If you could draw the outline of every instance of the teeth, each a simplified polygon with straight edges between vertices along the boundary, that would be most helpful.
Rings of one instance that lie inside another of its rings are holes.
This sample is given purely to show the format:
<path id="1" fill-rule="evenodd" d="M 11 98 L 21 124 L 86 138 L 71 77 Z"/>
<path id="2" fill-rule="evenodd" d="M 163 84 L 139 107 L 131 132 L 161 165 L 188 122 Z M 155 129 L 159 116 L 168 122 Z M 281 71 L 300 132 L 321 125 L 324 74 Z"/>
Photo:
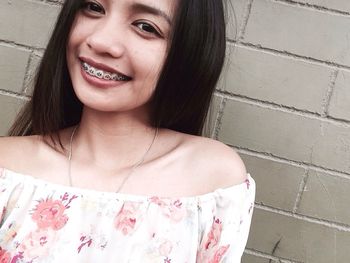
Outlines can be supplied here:
<path id="1" fill-rule="evenodd" d="M 86 71 L 88 71 L 89 68 L 87 64 L 85 63 L 83 63 L 83 69 Z"/>
<path id="2" fill-rule="evenodd" d="M 117 74 L 112 74 L 111 77 L 112 80 L 117 80 Z"/>
<path id="3" fill-rule="evenodd" d="M 86 72 L 90 75 L 96 77 L 100 79 L 108 80 L 121 81 L 126 81 L 127 79 L 127 77 L 114 73 L 107 72 L 99 69 L 97 69 L 92 66 L 91 66 L 85 62 L 83 62 L 82 65 L 83 68 L 85 72 Z"/>
<path id="4" fill-rule="evenodd" d="M 103 79 L 107 80 L 111 80 L 112 78 L 111 79 L 111 74 L 107 73 L 106 73 L 103 75 Z"/>
<path id="5" fill-rule="evenodd" d="M 95 73 L 95 76 L 101 79 L 103 78 L 104 74 L 105 73 L 101 70 L 97 70 Z"/>

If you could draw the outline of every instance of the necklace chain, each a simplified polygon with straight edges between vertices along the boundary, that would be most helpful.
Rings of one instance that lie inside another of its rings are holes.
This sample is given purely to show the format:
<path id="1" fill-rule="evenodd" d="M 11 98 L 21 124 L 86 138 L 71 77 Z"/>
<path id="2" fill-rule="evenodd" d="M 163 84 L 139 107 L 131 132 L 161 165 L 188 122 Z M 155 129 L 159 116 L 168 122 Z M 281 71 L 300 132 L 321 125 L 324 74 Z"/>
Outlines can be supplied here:
<path id="1" fill-rule="evenodd" d="M 158 135 L 159 131 L 158 127 L 157 127 L 154 134 L 153 139 L 147 150 L 143 155 L 141 159 L 133 165 L 129 172 L 123 179 L 121 183 L 116 191 L 118 194 L 126 182 L 133 173 L 144 161 L 147 155 L 151 149 Z M 68 173 L 69 185 L 73 187 L 71 172 L 72 158 L 73 152 L 72 147 L 74 136 L 78 127 L 79 126 L 76 126 L 73 131 L 70 137 L 69 149 L 68 158 Z"/>

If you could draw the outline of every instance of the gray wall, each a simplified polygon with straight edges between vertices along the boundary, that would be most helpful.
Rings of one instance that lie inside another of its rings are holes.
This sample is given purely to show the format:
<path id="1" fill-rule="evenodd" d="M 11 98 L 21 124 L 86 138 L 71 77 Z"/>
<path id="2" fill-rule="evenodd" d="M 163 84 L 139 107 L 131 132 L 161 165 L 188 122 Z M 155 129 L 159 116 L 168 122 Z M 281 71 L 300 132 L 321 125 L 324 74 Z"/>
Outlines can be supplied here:
<path id="1" fill-rule="evenodd" d="M 228 54 L 228 64 L 221 82 L 216 92 L 214 103 L 213 137 L 218 139 L 238 150 L 257 183 L 256 209 L 253 218 L 251 233 L 242 263 L 264 263 L 277 262 L 340 263 L 350 262 L 350 193 L 350 14 L 350 0 L 233 0 L 237 20 L 237 35 L 231 27 L 228 42 L 231 50 Z M 24 0 L 0 0 L 0 134 L 5 134 L 24 100 L 28 99 L 31 90 L 26 88 L 41 56 L 60 5 L 56 1 Z"/>

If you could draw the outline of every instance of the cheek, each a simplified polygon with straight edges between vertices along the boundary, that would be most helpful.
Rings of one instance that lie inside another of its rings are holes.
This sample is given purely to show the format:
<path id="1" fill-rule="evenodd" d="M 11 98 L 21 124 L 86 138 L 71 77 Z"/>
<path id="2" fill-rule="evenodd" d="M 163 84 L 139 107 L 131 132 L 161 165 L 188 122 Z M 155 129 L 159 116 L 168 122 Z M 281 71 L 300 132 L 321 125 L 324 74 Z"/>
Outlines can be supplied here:
<path id="1" fill-rule="evenodd" d="M 66 55 L 68 64 L 72 61 L 73 57 L 75 56 L 76 50 L 75 50 L 78 44 L 77 43 L 79 42 L 77 38 L 79 36 L 75 33 L 74 29 L 72 30 L 67 43 Z"/>
<path id="2" fill-rule="evenodd" d="M 67 46 L 67 50 L 72 50 L 77 47 L 78 47 L 78 45 L 82 43 L 84 39 L 89 33 L 89 26 L 86 21 L 78 15 L 75 20 L 72 26 Z"/>
<path id="3" fill-rule="evenodd" d="M 146 100 L 148 101 L 154 92 L 163 66 L 166 54 L 161 48 L 152 48 L 154 47 L 148 49 L 138 50 L 133 53 L 134 62 L 137 63 L 136 66 L 138 78 L 137 83 L 135 86 L 136 90 L 134 91 L 138 94 L 137 96 L 139 100 Z"/>
<path id="4" fill-rule="evenodd" d="M 151 47 L 150 46 L 147 50 L 146 48 L 142 49 L 138 49 L 134 51 L 134 57 L 138 64 L 138 69 L 140 73 L 141 71 L 144 78 L 144 79 L 150 81 L 155 82 L 159 79 L 159 75 L 164 65 L 166 57 L 166 49 L 165 45 L 156 45 Z"/>

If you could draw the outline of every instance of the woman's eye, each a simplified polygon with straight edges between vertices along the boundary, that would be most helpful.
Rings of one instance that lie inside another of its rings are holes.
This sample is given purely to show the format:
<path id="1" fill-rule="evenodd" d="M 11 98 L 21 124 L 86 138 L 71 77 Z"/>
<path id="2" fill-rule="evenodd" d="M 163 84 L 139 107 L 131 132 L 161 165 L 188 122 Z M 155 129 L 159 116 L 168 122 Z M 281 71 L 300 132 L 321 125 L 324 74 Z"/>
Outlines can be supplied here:
<path id="1" fill-rule="evenodd" d="M 161 36 L 161 33 L 153 26 L 148 23 L 144 22 L 138 22 L 133 24 L 135 25 L 135 26 L 139 28 L 139 30 L 140 30 L 148 34 L 152 34 L 157 36 Z"/>
<path id="2" fill-rule="evenodd" d="M 96 13 L 105 14 L 105 12 L 102 6 L 95 2 L 85 2 L 84 4 L 83 2 L 82 9 L 84 10 L 91 13 Z"/>

